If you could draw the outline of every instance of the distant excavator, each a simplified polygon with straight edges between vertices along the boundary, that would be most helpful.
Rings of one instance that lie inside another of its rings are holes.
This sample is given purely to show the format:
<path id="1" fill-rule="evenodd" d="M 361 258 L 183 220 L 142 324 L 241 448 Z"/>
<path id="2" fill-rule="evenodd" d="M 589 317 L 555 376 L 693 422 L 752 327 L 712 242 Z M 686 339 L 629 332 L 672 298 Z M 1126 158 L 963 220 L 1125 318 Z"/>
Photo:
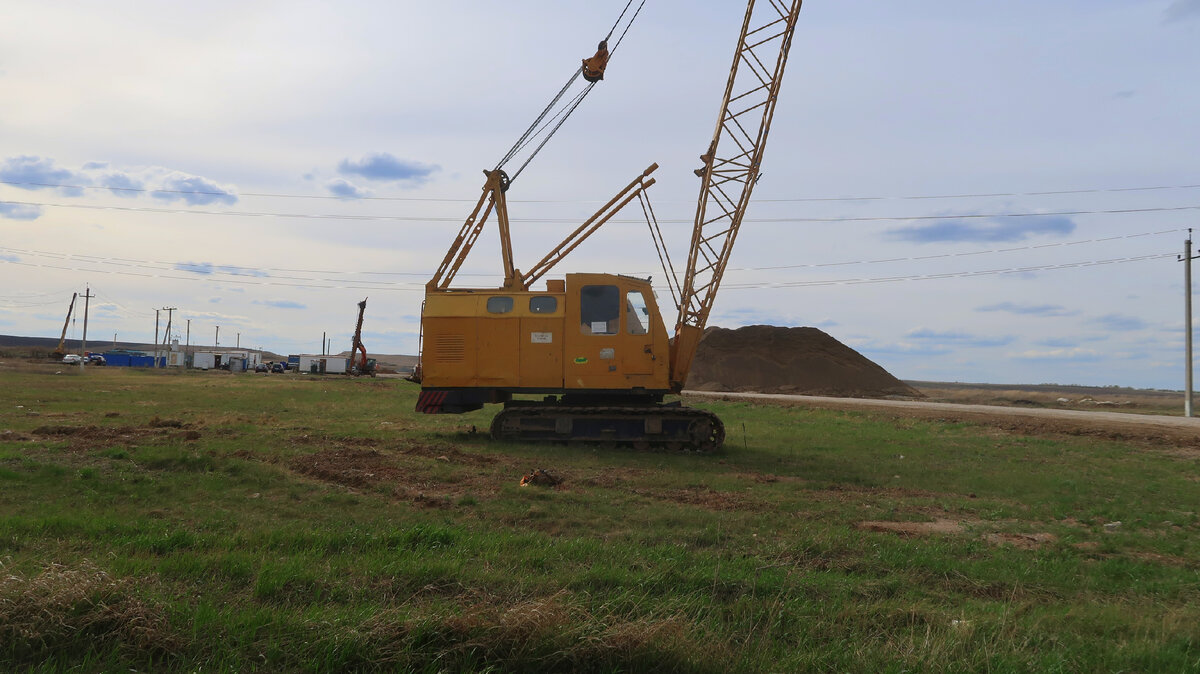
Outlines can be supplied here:
<path id="1" fill-rule="evenodd" d="M 367 298 L 358 303 L 359 310 L 350 353 L 350 363 L 346 373 L 356 376 L 365 375 L 376 376 L 377 360 L 368 358 L 367 352 L 361 338 L 361 334 Z"/>

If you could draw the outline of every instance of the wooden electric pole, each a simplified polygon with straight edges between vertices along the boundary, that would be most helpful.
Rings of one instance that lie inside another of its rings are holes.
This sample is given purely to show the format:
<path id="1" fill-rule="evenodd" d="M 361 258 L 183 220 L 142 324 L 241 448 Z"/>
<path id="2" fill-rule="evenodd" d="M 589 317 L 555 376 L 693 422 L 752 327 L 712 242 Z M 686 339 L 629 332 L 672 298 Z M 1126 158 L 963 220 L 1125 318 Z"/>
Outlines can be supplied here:
<path id="1" fill-rule="evenodd" d="M 1185 417 L 1193 417 L 1193 335 L 1192 302 L 1191 261 L 1200 257 L 1200 255 L 1193 256 L 1192 249 L 1191 228 L 1189 228 L 1183 256 L 1178 260 L 1184 262 L 1185 322 Z"/>
<path id="2" fill-rule="evenodd" d="M 168 312 L 168 321 L 162 342 L 163 350 L 163 363 L 162 367 L 166 367 L 168 363 L 170 337 L 172 325 L 173 313 L 178 308 L 172 307 L 165 307 L 161 309 Z M 156 362 L 156 367 L 158 367 Z"/>
<path id="3" fill-rule="evenodd" d="M 86 287 L 85 294 L 85 311 L 84 324 L 82 336 L 80 368 L 82 371 L 87 360 L 86 342 L 87 338 L 88 314 L 89 301 L 92 296 L 90 293 L 90 287 Z"/>

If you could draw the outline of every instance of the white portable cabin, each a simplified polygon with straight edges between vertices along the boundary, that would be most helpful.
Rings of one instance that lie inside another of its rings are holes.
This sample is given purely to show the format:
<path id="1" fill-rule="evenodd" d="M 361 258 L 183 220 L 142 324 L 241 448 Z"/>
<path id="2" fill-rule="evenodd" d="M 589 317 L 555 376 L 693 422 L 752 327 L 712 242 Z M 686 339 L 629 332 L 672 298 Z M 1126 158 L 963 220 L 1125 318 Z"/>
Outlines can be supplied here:
<path id="1" fill-rule="evenodd" d="M 193 367 L 199 369 L 214 369 L 227 366 L 230 371 L 239 372 L 254 369 L 261 361 L 261 352 L 255 351 L 242 351 L 231 350 L 227 351 L 198 351 L 193 354 Z"/>
<path id="2" fill-rule="evenodd" d="M 312 374 L 344 374 L 348 368 L 348 358 L 342 356 L 303 354 L 299 356 L 298 372 Z"/>

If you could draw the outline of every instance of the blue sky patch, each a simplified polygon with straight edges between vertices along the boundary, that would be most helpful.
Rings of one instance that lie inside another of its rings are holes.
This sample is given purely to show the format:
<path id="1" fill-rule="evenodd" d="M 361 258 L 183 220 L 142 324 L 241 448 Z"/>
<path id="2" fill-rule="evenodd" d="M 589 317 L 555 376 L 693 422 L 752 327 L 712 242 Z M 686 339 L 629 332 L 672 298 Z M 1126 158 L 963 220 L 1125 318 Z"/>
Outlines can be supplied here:
<path id="1" fill-rule="evenodd" d="M 420 184 L 428 180 L 440 167 L 398 158 L 388 153 L 370 153 L 358 160 L 344 159 L 338 164 L 338 171 L 343 174 L 357 175 L 373 181 L 407 181 Z"/>
<path id="2" fill-rule="evenodd" d="M 1007 243 L 1024 241 L 1034 236 L 1065 236 L 1075 231 L 1076 225 L 1070 218 L 1059 216 L 1016 216 L 1010 217 L 969 218 L 945 220 L 896 228 L 884 234 L 889 240 L 921 244 L 936 243 L 982 242 L 987 243 Z"/>

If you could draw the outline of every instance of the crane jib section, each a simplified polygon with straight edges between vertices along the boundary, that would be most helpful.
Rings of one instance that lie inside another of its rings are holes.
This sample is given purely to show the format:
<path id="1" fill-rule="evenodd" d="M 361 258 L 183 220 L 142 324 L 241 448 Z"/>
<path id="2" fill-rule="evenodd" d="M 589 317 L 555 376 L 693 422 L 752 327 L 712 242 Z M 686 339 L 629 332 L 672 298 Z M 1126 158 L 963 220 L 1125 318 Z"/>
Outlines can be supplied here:
<path id="1" fill-rule="evenodd" d="M 696 172 L 702 182 L 683 284 L 672 364 L 672 380 L 685 381 L 695 347 L 704 329 L 740 226 L 758 177 L 769 131 L 802 0 L 750 0 L 748 6 L 712 142 L 701 157 L 702 165 Z"/>

